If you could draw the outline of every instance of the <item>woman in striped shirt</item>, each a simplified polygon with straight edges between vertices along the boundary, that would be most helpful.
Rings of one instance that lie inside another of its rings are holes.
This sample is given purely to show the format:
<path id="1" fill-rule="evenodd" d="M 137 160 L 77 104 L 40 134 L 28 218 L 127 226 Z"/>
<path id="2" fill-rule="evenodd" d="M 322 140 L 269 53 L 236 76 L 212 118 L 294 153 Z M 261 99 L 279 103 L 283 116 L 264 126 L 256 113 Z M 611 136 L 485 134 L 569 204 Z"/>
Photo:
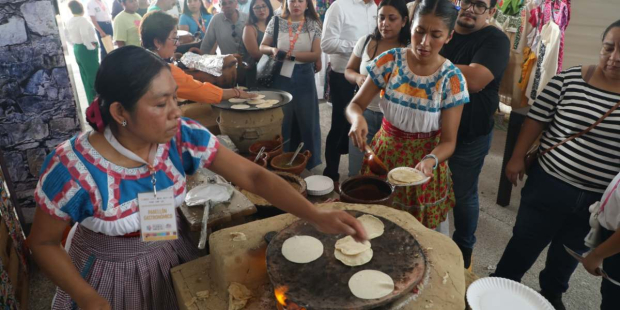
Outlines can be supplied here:
<path id="1" fill-rule="evenodd" d="M 620 170 L 620 109 L 614 111 L 592 130 L 546 153 L 533 165 L 522 193 L 521 202 L 511 240 L 507 246 L 494 275 L 519 281 L 536 260 L 544 248 L 550 244 L 545 268 L 540 274 L 541 293 L 558 309 L 565 309 L 560 297 L 568 288 L 568 282 L 578 262 L 565 251 L 563 244 L 581 254 L 588 250 L 583 241 L 590 228 L 588 223 L 589 215 L 588 207 L 600 199 L 606 187 Z M 545 150 L 583 131 L 602 117 L 620 101 L 620 19 L 605 29 L 599 65 L 573 67 L 555 76 L 538 96 L 529 112 L 520 134 L 511 159 L 506 167 L 506 176 L 516 185 L 518 179 L 523 179 L 525 153 L 542 132 L 540 151 Z"/>

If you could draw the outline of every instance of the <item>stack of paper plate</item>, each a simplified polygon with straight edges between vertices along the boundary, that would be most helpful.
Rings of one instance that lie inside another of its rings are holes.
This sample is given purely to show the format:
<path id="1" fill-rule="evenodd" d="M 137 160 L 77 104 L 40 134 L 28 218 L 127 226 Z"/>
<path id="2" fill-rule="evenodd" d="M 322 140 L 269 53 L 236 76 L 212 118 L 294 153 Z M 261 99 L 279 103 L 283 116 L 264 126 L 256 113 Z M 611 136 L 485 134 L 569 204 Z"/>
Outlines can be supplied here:
<path id="1" fill-rule="evenodd" d="M 307 191 L 309 195 L 316 196 L 321 196 L 326 195 L 330 193 L 334 190 L 334 182 L 328 177 L 319 175 L 316 175 L 305 178 L 307 185 Z"/>
<path id="2" fill-rule="evenodd" d="M 508 279 L 493 277 L 478 279 L 471 285 L 467 291 L 467 300 L 472 310 L 496 310 L 500 309 L 505 310 L 554 310 L 553 306 L 543 297 L 538 293 L 532 289 L 520 283 Z"/>

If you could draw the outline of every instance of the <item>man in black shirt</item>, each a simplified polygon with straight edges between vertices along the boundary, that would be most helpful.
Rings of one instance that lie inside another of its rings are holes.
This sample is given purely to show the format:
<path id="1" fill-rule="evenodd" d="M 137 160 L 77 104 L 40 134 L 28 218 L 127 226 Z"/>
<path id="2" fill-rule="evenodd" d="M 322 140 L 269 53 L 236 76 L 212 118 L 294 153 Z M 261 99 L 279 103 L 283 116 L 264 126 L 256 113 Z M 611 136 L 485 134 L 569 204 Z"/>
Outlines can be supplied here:
<path id="1" fill-rule="evenodd" d="M 455 64 L 462 72 L 466 79 L 471 103 L 464 105 L 455 152 L 448 162 L 452 173 L 456 204 L 454 208 L 454 220 L 455 228 L 453 239 L 463 253 L 466 268 L 470 268 L 472 251 L 476 240 L 475 235 L 479 215 L 478 180 L 485 158 L 490 148 L 494 123 L 494 114 L 499 105 L 499 96 L 498 92 L 502 76 L 508 64 L 510 44 L 508 37 L 500 30 L 488 24 L 488 19 L 496 13 L 496 0 L 462 0 L 461 6 L 452 40 L 442 48 L 441 54 Z"/>

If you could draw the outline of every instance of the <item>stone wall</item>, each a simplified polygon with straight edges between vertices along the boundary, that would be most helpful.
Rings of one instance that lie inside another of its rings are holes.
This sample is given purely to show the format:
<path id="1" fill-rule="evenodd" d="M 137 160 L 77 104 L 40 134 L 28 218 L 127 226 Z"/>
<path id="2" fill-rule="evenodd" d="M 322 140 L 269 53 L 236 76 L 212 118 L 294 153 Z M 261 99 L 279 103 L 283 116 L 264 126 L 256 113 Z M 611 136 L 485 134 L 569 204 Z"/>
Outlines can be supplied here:
<path id="1" fill-rule="evenodd" d="M 46 155 L 60 142 L 69 138 L 79 131 L 80 126 L 77 116 L 76 105 L 63 53 L 53 5 L 51 1 L 14 0 L 0 0 L 0 143 L 8 168 L 9 173 L 15 184 L 15 194 L 22 207 L 34 207 L 33 193 L 42 163 Z"/>

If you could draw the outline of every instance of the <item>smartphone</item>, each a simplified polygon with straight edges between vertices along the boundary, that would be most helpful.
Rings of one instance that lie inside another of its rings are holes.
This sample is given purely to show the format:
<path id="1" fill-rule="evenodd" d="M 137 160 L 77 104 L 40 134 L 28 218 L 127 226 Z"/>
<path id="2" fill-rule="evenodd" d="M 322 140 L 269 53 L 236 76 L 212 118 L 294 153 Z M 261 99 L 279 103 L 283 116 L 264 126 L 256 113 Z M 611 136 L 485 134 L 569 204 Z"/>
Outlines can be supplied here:
<path id="1" fill-rule="evenodd" d="M 276 60 L 281 61 L 283 61 L 286 57 L 287 52 L 283 51 L 279 50 L 276 56 Z"/>

